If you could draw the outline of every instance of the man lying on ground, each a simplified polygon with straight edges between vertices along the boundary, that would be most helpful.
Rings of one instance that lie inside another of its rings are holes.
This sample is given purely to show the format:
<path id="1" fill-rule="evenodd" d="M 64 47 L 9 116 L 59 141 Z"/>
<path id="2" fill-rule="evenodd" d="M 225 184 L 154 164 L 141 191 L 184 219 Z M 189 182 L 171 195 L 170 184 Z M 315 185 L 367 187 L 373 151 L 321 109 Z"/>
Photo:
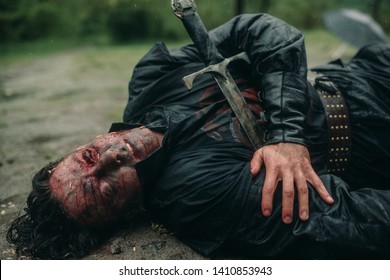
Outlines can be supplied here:
<path id="1" fill-rule="evenodd" d="M 33 180 L 33 188 L 28 198 L 26 213 L 15 220 L 8 231 L 8 240 L 16 244 L 18 252 L 41 258 L 81 257 L 96 245 L 102 233 L 107 233 L 114 224 L 123 223 L 141 207 L 145 207 L 156 221 L 164 224 L 180 240 L 207 257 L 227 248 L 249 258 L 387 258 L 390 253 L 390 46 L 381 44 L 366 46 L 346 65 L 337 60 L 308 72 L 303 35 L 299 31 L 282 21 L 266 14 L 238 16 L 209 33 L 223 57 L 229 57 L 245 50 L 252 64 L 234 63 L 229 68 L 249 106 L 264 130 L 266 144 L 257 151 L 253 150 L 237 119 L 212 77 L 205 75 L 198 78 L 191 91 L 187 92 L 181 81 L 183 77 L 204 67 L 194 45 L 169 50 L 161 43 L 156 44 L 141 60 L 135 68 L 129 87 L 129 99 L 124 112 L 123 123 L 113 123 L 109 134 L 99 137 L 39 171 Z"/>

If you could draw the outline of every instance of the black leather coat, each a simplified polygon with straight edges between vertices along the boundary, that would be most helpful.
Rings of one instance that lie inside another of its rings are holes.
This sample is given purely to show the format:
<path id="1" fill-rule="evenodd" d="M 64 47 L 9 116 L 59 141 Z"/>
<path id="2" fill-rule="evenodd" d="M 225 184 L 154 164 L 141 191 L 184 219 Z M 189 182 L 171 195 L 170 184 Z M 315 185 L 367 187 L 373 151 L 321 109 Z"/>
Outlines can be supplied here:
<path id="1" fill-rule="evenodd" d="M 240 15 L 210 33 L 220 51 L 226 57 L 246 50 L 252 62 L 250 66 L 236 62 L 230 69 L 250 107 L 266 130 L 267 144 L 284 141 L 307 144 L 312 153 L 313 164 L 335 200 L 334 205 L 328 205 L 319 198 L 318 194 L 310 190 L 310 220 L 302 223 L 295 214 L 292 225 L 284 225 L 281 219 L 281 193 L 279 187 L 276 193 L 273 216 L 266 218 L 260 212 L 261 191 L 264 180 L 264 171 L 256 177 L 250 176 L 249 165 L 253 151 L 226 101 L 211 77 L 207 75 L 197 78 L 192 92 L 187 92 L 182 83 L 181 77 L 204 68 L 193 45 L 169 51 L 164 44 L 159 43 L 145 55 L 135 69 L 129 85 L 129 101 L 124 112 L 124 123 L 113 124 L 111 131 L 143 125 L 165 133 L 163 145 L 157 152 L 137 165 L 138 174 L 144 187 L 145 206 L 156 220 L 165 224 L 181 240 L 202 254 L 209 255 L 225 248 L 243 253 L 245 257 L 266 258 L 385 258 L 390 256 L 390 189 L 385 172 L 389 161 L 390 125 L 388 113 L 389 97 L 389 84 L 388 74 L 382 75 L 384 67 L 389 67 L 389 47 L 375 50 L 386 55 L 377 60 L 364 65 L 365 57 L 348 66 L 332 64 L 317 70 L 329 76 L 344 90 L 343 86 L 352 91 L 348 93 L 347 100 L 354 125 L 353 138 L 355 166 L 369 166 L 372 162 L 385 165 L 376 174 L 382 173 L 376 179 L 385 190 L 377 189 L 375 183 L 355 187 L 340 178 L 325 172 L 326 168 L 324 160 L 327 152 L 327 134 L 324 111 L 316 93 L 306 82 L 307 67 L 303 35 L 297 30 L 274 17 L 263 15 Z M 378 157 L 366 158 L 367 152 L 360 154 L 367 148 L 372 149 Z M 376 97 L 376 90 L 388 89 L 380 99 Z M 372 74 L 373 79 L 367 79 L 363 72 Z M 370 169 L 364 175 L 366 180 L 371 177 Z M 359 63 L 368 68 L 360 70 L 356 68 Z M 360 169 L 350 175 L 350 183 Z M 387 143 L 382 150 L 380 141 Z M 373 124 L 368 128 L 362 128 L 368 123 Z M 264 112 L 266 122 L 260 118 Z M 380 118 L 380 122 L 372 116 Z"/>

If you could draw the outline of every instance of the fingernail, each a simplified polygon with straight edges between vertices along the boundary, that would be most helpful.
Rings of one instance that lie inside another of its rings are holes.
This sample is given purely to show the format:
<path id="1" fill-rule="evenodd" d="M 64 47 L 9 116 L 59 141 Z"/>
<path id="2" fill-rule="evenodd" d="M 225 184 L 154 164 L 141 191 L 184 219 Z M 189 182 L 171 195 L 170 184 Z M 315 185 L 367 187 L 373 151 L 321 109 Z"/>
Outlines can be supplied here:
<path id="1" fill-rule="evenodd" d="M 329 195 L 328 194 L 328 199 L 330 202 L 334 202 L 334 199 Z"/>
<path id="2" fill-rule="evenodd" d="M 263 215 L 267 217 L 269 217 L 271 215 L 271 211 L 268 209 L 266 209 L 263 211 Z"/>
<path id="3" fill-rule="evenodd" d="M 301 219 L 307 219 L 308 217 L 308 212 L 305 210 L 301 212 Z"/>
<path id="4" fill-rule="evenodd" d="M 287 215 L 287 217 L 286 215 L 283 219 L 284 223 L 288 224 L 292 222 L 292 217 Z"/>

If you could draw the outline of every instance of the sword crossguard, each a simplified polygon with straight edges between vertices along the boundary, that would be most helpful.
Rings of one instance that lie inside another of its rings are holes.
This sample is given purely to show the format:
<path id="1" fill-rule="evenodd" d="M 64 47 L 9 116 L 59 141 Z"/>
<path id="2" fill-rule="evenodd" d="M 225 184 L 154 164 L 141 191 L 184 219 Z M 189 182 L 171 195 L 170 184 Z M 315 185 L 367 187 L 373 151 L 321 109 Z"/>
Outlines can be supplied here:
<path id="1" fill-rule="evenodd" d="M 219 63 L 210 65 L 198 71 L 183 77 L 183 81 L 187 89 L 190 90 L 192 89 L 194 80 L 200 75 L 207 73 L 217 74 L 218 75 L 226 79 L 227 75 L 227 67 L 232 61 L 241 60 L 242 60 L 250 64 L 250 60 L 246 52 L 243 52 L 223 60 Z"/>

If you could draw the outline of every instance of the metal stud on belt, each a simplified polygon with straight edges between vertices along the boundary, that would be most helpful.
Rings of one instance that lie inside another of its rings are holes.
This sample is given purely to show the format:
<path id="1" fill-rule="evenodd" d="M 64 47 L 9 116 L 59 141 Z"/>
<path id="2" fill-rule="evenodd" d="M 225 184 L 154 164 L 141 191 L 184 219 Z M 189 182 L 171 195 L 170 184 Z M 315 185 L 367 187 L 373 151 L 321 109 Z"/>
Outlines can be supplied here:
<path id="1" fill-rule="evenodd" d="M 327 164 L 328 172 L 336 175 L 340 175 L 346 171 L 350 159 L 351 145 L 351 134 L 348 111 L 345 101 L 341 93 L 331 81 L 316 77 L 312 83 L 318 93 L 325 110 L 327 119 L 328 135 L 328 159 Z"/>

